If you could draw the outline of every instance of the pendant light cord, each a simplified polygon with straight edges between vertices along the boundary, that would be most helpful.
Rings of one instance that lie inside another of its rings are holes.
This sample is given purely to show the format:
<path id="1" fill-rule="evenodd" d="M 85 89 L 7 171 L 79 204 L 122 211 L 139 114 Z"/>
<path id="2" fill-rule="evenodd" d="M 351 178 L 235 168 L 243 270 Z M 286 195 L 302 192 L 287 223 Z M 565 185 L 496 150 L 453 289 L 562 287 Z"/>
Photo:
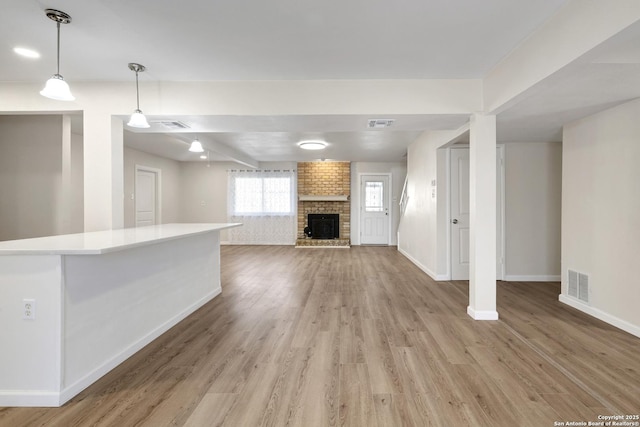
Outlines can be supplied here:
<path id="1" fill-rule="evenodd" d="M 61 22 L 57 21 L 57 75 L 60 75 L 60 23 Z"/>
<path id="2" fill-rule="evenodd" d="M 139 95 L 138 78 L 138 72 L 136 69 L 135 73 L 136 77 L 136 89 L 137 105 L 137 109 L 139 112 Z"/>

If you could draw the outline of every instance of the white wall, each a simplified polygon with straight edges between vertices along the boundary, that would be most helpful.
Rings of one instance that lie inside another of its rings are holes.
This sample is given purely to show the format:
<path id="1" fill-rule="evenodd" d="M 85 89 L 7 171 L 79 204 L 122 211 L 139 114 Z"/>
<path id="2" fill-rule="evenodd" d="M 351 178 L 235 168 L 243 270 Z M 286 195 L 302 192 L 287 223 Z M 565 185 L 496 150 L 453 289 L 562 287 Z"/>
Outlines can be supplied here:
<path id="1" fill-rule="evenodd" d="M 227 222 L 227 169 L 244 169 L 244 167 L 234 162 L 211 162 L 209 166 L 202 162 L 183 162 L 181 166 L 183 185 L 181 197 L 181 221 L 193 223 L 216 223 Z M 226 236 L 224 230 L 221 235 Z"/>
<path id="2" fill-rule="evenodd" d="M 505 246 L 506 280 L 559 280 L 560 270 L 560 241 L 561 143 L 519 143 L 505 145 L 506 184 L 505 209 Z M 409 147 L 407 172 L 409 201 L 399 227 L 399 250 L 435 280 L 448 280 L 450 276 L 449 207 L 448 187 L 449 173 L 449 159 L 446 148 L 440 148 L 453 139 L 454 132 L 443 131 L 439 132 L 425 132 Z M 437 186 L 431 187 L 434 180 Z"/>
<path id="3" fill-rule="evenodd" d="M 204 162 L 183 162 L 181 165 L 182 181 L 180 211 L 180 222 L 195 223 L 221 223 L 228 222 L 227 198 L 228 188 L 227 171 L 231 169 L 238 170 L 246 170 L 246 166 L 233 162 L 211 162 L 209 166 Z M 266 170 L 277 169 L 296 170 L 296 162 L 261 162 L 261 168 Z M 228 242 L 227 230 L 221 230 L 221 242 Z"/>
<path id="4" fill-rule="evenodd" d="M 562 167 L 562 143 L 505 143 L 505 280 L 539 281 L 560 280 L 560 242 Z"/>
<path id="5" fill-rule="evenodd" d="M 135 150 L 128 147 L 124 147 L 124 221 L 125 227 L 135 227 L 135 201 L 133 197 L 135 193 L 135 166 L 138 165 L 150 167 L 161 170 L 161 223 L 172 223 L 181 222 L 180 195 L 184 186 L 181 179 L 181 171 L 180 162 Z"/>
<path id="6" fill-rule="evenodd" d="M 444 151 L 437 149 L 452 139 L 456 132 L 446 131 L 424 132 L 408 149 L 407 168 L 407 189 L 408 201 L 404 214 L 401 218 L 398 230 L 398 249 L 414 263 L 433 278 L 439 280 L 445 280 L 449 274 L 448 257 L 448 247 L 446 238 L 447 226 L 447 191 L 446 156 Z M 432 180 L 437 184 L 432 187 Z"/>
<path id="7" fill-rule="evenodd" d="M 640 166 L 640 145 L 638 141 L 640 133 L 640 100 L 635 100 L 565 126 L 563 136 L 562 233 L 562 301 L 635 334 L 640 337 L 640 311 L 637 306 L 640 299 L 640 289 L 637 268 L 640 257 Z M 590 295 L 590 304 L 583 304 L 567 295 L 567 272 L 568 268 L 589 275 Z"/>
<path id="8" fill-rule="evenodd" d="M 77 135 L 71 134 L 69 172 L 70 180 L 67 194 L 72 205 L 70 209 L 63 205 L 62 175 L 63 171 L 63 117 L 59 115 L 23 115 L 21 116 L 0 116 L 0 240 L 9 240 L 52 235 L 82 231 L 82 144 Z"/>
<path id="9" fill-rule="evenodd" d="M 406 175 L 406 163 L 402 162 L 351 162 L 351 233 L 350 238 L 353 245 L 360 245 L 360 195 L 361 189 L 359 178 L 361 174 L 391 174 L 391 204 L 390 208 L 391 220 L 391 238 L 390 245 L 397 245 L 397 232 L 400 219 L 399 201 Z"/>

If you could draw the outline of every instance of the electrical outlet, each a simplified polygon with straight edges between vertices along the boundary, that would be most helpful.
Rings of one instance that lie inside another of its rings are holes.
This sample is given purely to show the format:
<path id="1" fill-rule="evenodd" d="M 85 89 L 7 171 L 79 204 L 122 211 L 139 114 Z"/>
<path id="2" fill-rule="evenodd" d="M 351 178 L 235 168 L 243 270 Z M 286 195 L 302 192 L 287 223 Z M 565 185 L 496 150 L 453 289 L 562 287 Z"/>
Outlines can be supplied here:
<path id="1" fill-rule="evenodd" d="M 30 320 L 35 320 L 36 308 L 36 303 L 34 299 L 23 299 L 23 319 Z"/>

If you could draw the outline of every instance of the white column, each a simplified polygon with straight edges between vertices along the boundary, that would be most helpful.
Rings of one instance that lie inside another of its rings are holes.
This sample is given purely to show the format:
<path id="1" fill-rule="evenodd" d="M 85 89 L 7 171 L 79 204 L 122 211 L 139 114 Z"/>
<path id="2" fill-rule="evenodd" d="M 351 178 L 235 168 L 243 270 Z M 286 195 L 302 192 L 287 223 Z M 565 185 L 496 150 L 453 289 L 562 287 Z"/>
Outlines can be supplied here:
<path id="1" fill-rule="evenodd" d="M 119 229 L 124 227 L 124 200 L 123 151 L 123 121 L 110 115 L 112 114 L 103 111 L 85 110 L 83 118 L 84 122 L 84 219 L 85 231 L 96 231 L 112 229 Z"/>
<path id="2" fill-rule="evenodd" d="M 472 114 L 470 122 L 470 269 L 469 302 L 467 313 L 476 320 L 498 320 L 498 314 L 496 308 L 496 118 L 492 115 Z"/>

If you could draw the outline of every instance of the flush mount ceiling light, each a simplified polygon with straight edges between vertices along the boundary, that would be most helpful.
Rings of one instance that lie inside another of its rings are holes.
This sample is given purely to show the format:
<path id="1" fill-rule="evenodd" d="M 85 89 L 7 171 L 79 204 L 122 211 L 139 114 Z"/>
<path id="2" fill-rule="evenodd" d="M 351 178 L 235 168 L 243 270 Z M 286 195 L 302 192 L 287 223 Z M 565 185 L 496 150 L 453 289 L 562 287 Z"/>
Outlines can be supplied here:
<path id="1" fill-rule="evenodd" d="M 51 99 L 66 101 L 72 101 L 76 99 L 71 93 L 68 85 L 60 74 L 60 24 L 67 24 L 71 22 L 71 17 L 64 12 L 52 9 L 46 9 L 45 12 L 48 18 L 56 22 L 57 28 L 57 71 L 46 83 L 45 88 L 39 94 Z"/>
<path id="2" fill-rule="evenodd" d="M 191 152 L 200 153 L 204 152 L 203 146 L 202 145 L 198 139 L 197 137 L 196 139 L 194 139 L 190 146 L 189 151 Z"/>
<path id="3" fill-rule="evenodd" d="M 128 126 L 136 128 L 149 128 L 150 126 L 148 123 L 146 118 L 142 112 L 139 107 L 139 94 L 138 77 L 138 73 L 146 71 L 146 69 L 143 65 L 135 63 L 129 63 L 128 65 L 129 69 L 135 72 L 136 78 L 136 93 L 137 107 L 131 116 L 130 120 L 127 124 Z"/>
<path id="4" fill-rule="evenodd" d="M 298 145 L 301 149 L 310 150 L 321 150 L 326 148 L 327 144 L 326 142 L 314 140 L 315 141 L 303 141 L 298 143 Z"/>

